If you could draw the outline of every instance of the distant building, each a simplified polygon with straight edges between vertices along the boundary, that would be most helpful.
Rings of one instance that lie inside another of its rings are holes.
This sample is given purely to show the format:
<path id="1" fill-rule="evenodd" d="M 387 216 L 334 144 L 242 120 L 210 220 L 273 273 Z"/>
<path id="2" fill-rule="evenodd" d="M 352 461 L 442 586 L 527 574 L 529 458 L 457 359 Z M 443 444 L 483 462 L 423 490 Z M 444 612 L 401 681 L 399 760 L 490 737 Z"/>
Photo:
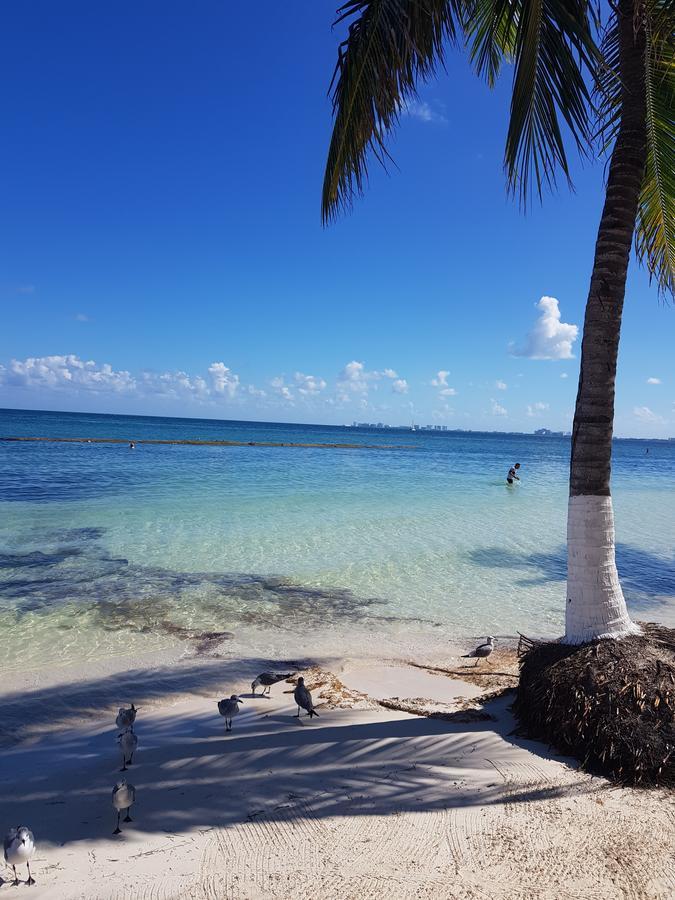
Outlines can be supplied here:
<path id="1" fill-rule="evenodd" d="M 563 431 L 552 431 L 546 428 L 542 428 L 534 431 L 534 434 L 540 436 L 563 436 Z"/>

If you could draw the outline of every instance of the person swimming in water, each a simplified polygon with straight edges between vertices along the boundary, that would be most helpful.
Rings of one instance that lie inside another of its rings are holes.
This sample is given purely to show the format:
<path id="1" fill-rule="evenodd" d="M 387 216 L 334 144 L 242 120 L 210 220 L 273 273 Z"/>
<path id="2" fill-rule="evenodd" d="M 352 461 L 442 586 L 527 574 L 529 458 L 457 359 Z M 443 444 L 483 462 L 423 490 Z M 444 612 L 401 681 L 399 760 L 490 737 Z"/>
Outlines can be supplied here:
<path id="1" fill-rule="evenodd" d="M 517 473 L 520 468 L 520 463 L 517 463 L 509 469 L 507 476 L 507 483 L 511 486 L 514 482 L 514 480 L 520 480 L 520 479 Z"/>

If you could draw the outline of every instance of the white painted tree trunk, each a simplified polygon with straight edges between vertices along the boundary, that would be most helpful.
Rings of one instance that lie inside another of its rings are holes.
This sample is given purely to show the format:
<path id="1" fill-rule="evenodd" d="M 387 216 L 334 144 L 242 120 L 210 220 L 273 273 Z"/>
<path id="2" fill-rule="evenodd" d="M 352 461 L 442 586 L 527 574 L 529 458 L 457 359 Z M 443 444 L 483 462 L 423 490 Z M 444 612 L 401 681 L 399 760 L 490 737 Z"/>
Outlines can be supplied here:
<path id="1" fill-rule="evenodd" d="M 618 576 L 615 560 L 615 534 L 612 501 L 610 496 L 592 496 L 582 495 L 569 498 L 567 535 L 568 567 L 565 644 L 579 644 L 599 638 L 619 638 L 640 632 L 640 628 L 630 620 Z"/>

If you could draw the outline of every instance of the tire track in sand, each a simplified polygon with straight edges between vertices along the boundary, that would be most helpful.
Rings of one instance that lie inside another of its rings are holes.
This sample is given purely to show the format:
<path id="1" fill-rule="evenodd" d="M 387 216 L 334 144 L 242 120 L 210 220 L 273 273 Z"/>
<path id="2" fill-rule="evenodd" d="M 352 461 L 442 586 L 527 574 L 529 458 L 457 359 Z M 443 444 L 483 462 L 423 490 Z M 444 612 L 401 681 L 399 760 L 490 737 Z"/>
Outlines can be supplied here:
<path id="1" fill-rule="evenodd" d="M 392 810 L 385 815 L 365 815 L 363 798 L 334 797 L 331 801 L 322 798 L 320 820 L 307 802 L 299 802 L 218 831 L 209 842 L 203 856 L 200 889 L 194 896 L 200 900 L 230 899 L 251 900 L 264 897 L 315 900 L 319 897 L 334 900 L 379 900 L 384 897 L 405 898 L 459 898 L 464 895 L 451 891 L 444 881 L 448 874 L 447 854 L 439 852 L 444 838 L 444 811 L 417 813 Z"/>
<path id="2" fill-rule="evenodd" d="M 625 900 L 672 900 L 675 875 L 671 846 L 675 837 L 672 825 L 672 803 L 663 803 L 661 828 L 654 829 L 654 820 L 645 821 L 640 814 L 640 796 L 637 792 L 608 790 L 606 783 L 571 770 L 555 769 L 555 781 L 549 775 L 550 769 L 530 763 L 502 765 L 491 763 L 502 780 L 503 790 L 481 806 L 454 809 L 449 812 L 447 841 L 457 870 L 464 883 L 487 897 L 503 900 L 535 898 L 542 900 L 605 900 L 616 897 Z"/>

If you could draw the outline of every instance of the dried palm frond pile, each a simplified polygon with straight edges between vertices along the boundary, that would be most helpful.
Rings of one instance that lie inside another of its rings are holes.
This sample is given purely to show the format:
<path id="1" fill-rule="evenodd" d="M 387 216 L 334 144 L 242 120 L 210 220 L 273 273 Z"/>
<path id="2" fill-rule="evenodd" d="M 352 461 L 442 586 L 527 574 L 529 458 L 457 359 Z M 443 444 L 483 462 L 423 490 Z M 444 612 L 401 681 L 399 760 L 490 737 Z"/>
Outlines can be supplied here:
<path id="1" fill-rule="evenodd" d="M 625 784 L 648 786 L 675 786 L 675 630 L 656 625 L 643 625 L 643 634 L 619 640 L 601 640 L 578 646 L 521 639 L 519 648 L 520 680 L 514 708 L 523 735 L 546 741 L 559 752 L 578 758 L 586 769 Z"/>

